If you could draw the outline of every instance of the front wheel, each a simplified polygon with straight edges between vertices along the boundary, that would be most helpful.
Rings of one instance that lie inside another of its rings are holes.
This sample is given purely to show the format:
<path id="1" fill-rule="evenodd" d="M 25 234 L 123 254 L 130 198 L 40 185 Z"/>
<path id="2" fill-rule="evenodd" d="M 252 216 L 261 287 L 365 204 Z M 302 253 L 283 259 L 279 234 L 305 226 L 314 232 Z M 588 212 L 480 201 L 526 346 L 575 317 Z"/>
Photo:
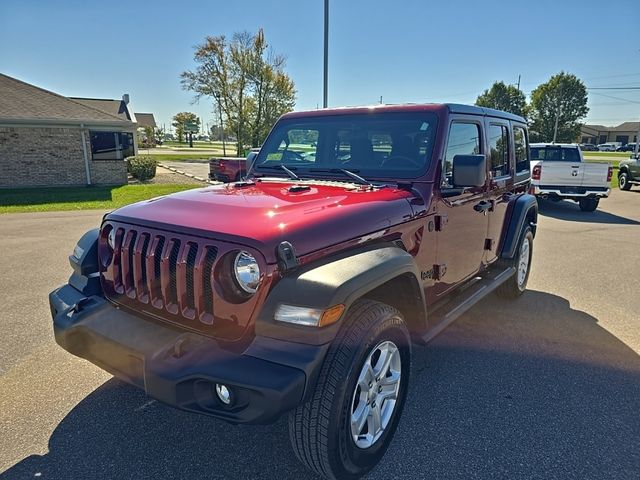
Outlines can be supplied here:
<path id="1" fill-rule="evenodd" d="M 338 334 L 327 354 L 311 399 L 289 414 L 289 430 L 291 443 L 298 459 L 310 469 L 326 479 L 356 479 L 366 474 L 380 461 L 391 442 L 402 412 L 406 396 L 410 370 L 411 350 L 409 333 L 401 314 L 390 306 L 371 300 L 358 300 L 350 309 Z"/>
<path id="2" fill-rule="evenodd" d="M 630 190 L 631 186 L 633 186 L 629 182 L 629 178 L 627 173 L 622 171 L 618 177 L 618 184 L 620 189 L 626 191 Z"/>
<path id="3" fill-rule="evenodd" d="M 592 212 L 596 210 L 599 204 L 599 198 L 583 198 L 579 200 L 579 206 L 582 211 L 587 212 Z"/>
<path id="4" fill-rule="evenodd" d="M 501 298 L 514 299 L 520 296 L 526 289 L 530 271 L 533 249 L 533 234 L 530 226 L 527 226 L 522 232 L 519 245 L 516 254 L 513 259 L 502 261 L 502 266 L 507 267 L 514 267 L 516 270 L 515 274 L 497 288 L 496 292 Z"/>

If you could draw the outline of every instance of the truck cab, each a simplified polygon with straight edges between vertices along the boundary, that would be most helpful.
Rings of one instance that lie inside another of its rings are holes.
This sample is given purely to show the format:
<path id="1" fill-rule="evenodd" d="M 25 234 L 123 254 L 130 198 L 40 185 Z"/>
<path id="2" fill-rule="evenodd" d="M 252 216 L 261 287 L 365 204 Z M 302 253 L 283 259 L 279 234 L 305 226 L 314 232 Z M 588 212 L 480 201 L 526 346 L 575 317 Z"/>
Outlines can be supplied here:
<path id="1" fill-rule="evenodd" d="M 358 478 L 377 465 L 393 438 L 407 395 L 413 347 L 426 344 L 468 309 L 493 292 L 508 300 L 524 293 L 530 271 L 538 205 L 530 190 L 530 156 L 526 121 L 518 116 L 485 108 L 453 104 L 429 104 L 327 109 L 286 114 L 277 122 L 241 181 L 183 192 L 127 206 L 105 215 L 101 227 L 85 233 L 69 258 L 73 271 L 68 283 L 49 294 L 55 339 L 67 351 L 86 359 L 162 401 L 178 408 L 238 423 L 269 423 L 287 414 L 293 453 L 310 469 L 324 478 Z"/>

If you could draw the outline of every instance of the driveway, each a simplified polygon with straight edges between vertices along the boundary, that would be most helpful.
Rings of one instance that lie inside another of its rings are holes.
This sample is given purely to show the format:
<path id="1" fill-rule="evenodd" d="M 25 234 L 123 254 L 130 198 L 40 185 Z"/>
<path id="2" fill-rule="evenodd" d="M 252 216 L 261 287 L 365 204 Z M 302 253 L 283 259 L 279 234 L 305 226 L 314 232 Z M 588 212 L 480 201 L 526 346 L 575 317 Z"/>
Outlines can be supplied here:
<path id="1" fill-rule="evenodd" d="M 416 347 L 409 396 L 396 437 L 380 466 L 368 478 L 492 479 L 497 478 L 640 479 L 640 332 L 637 261 L 640 236 L 640 192 L 614 192 L 594 214 L 580 212 L 575 204 L 542 202 L 529 289 L 518 301 L 506 302 L 489 296 L 424 348 Z M 270 426 L 231 426 L 210 418 L 180 412 L 150 399 L 139 391 L 116 380 L 93 365 L 65 353 L 52 339 L 46 296 L 51 289 L 65 281 L 70 271 L 66 258 L 81 233 L 99 223 L 102 212 L 0 215 L 0 302 L 4 307 L 0 345 L 0 470 L 2 479 L 37 478 L 179 478 L 265 478 L 296 479 L 313 477 L 298 464 L 289 446 L 286 418 Z"/>

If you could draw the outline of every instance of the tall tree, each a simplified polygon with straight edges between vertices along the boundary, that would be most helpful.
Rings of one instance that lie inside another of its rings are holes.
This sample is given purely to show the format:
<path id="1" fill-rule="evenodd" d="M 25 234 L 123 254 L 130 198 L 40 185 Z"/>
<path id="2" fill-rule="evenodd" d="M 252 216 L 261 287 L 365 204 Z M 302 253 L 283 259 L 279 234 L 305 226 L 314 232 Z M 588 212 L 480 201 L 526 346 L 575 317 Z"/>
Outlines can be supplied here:
<path id="1" fill-rule="evenodd" d="M 207 37 L 204 43 L 196 47 L 194 58 L 197 65 L 196 69 L 183 72 L 181 78 L 183 88 L 194 92 L 197 99 L 208 97 L 212 99 L 216 108 L 220 108 L 225 119 L 225 130 L 233 131 L 236 137 L 238 156 L 242 155 L 245 145 L 258 146 L 264 139 L 270 127 L 277 117 L 293 109 L 296 94 L 293 82 L 284 71 L 285 61 L 283 56 L 274 54 L 268 47 L 261 29 L 256 35 L 245 32 L 234 34 L 230 43 L 226 43 L 225 36 Z"/>
<path id="2" fill-rule="evenodd" d="M 526 101 L 524 93 L 517 88 L 511 85 L 507 85 L 501 81 L 496 81 L 490 89 L 484 91 L 481 95 L 477 97 L 476 105 L 505 111 L 522 116 L 526 116 Z"/>
<path id="3" fill-rule="evenodd" d="M 189 112 L 181 112 L 174 115 L 172 124 L 175 129 L 178 136 L 179 143 L 182 143 L 185 134 L 184 125 L 187 123 L 194 123 L 200 126 L 200 120 L 195 113 Z"/>
<path id="4" fill-rule="evenodd" d="M 587 92 L 584 83 L 574 75 L 562 72 L 551 77 L 549 81 L 538 86 L 531 94 L 531 137 L 533 141 L 573 142 L 579 136 L 581 125 L 581 120 L 585 118 L 589 110 L 587 106 Z"/>

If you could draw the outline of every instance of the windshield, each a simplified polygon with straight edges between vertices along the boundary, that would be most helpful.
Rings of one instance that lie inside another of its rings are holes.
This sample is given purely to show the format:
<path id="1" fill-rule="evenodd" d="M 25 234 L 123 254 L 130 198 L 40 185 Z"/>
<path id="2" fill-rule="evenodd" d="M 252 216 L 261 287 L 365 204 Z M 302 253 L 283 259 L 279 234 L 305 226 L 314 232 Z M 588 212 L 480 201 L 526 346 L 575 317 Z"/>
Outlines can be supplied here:
<path id="1" fill-rule="evenodd" d="M 557 161 L 576 162 L 580 162 L 580 156 L 577 148 L 565 148 L 553 146 L 549 146 L 545 147 L 531 147 L 531 160 Z"/>
<path id="2" fill-rule="evenodd" d="M 373 113 L 310 117 L 280 121 L 262 147 L 254 165 L 256 173 L 275 173 L 282 170 L 282 164 L 300 176 L 314 176 L 340 173 L 340 169 L 346 169 L 368 179 L 399 178 L 403 179 L 414 178 L 425 172 L 429 165 L 435 136 L 436 116 L 429 112 L 407 113 Z"/>

